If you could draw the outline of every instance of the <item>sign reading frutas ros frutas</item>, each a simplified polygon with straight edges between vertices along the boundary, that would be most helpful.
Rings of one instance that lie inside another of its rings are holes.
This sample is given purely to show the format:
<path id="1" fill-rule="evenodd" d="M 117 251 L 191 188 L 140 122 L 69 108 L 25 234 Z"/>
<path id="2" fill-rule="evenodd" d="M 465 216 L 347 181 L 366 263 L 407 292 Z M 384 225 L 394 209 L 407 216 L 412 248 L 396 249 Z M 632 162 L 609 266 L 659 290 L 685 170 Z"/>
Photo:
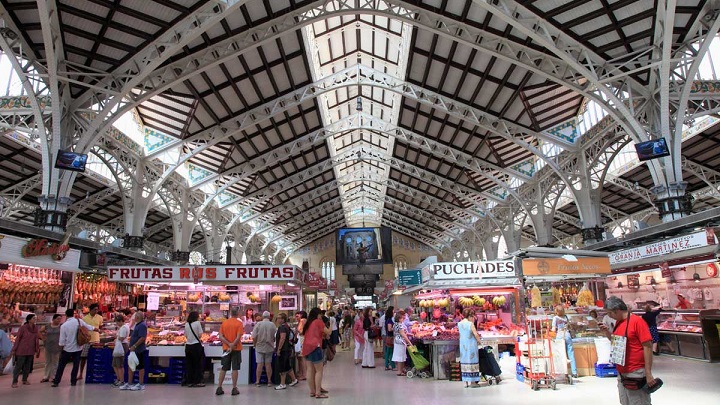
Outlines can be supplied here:
<path id="1" fill-rule="evenodd" d="M 707 231 L 702 231 L 691 234 L 677 237 L 646 245 L 609 253 L 610 265 L 632 262 L 647 258 L 655 257 L 670 254 L 675 252 L 693 249 L 715 244 L 715 237 L 709 238 Z"/>
<path id="2" fill-rule="evenodd" d="M 453 279 L 457 280 L 462 279 L 497 278 L 511 278 L 516 277 L 516 272 L 514 260 L 500 260 L 498 261 L 458 262 L 452 262 L 436 263 L 431 265 L 432 277 L 437 280 L 448 279 Z"/>
<path id="3" fill-rule="evenodd" d="M 108 267 L 108 276 L 110 281 L 123 282 L 145 281 L 174 282 L 194 282 L 194 278 L 198 281 L 236 282 L 245 281 L 289 281 L 296 280 L 296 276 L 299 270 L 297 266 L 289 265 L 247 265 L 225 266 L 180 266 L 176 267 L 162 266 Z"/>

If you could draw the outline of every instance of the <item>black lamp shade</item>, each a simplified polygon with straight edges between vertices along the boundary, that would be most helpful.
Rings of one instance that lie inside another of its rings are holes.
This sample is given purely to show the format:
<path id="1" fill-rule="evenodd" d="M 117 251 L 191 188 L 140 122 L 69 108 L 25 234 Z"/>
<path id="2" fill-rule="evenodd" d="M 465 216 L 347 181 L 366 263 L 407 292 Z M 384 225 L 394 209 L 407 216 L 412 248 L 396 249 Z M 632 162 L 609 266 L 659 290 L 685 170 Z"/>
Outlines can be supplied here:
<path id="1" fill-rule="evenodd" d="M 698 273 L 694 273 L 693 278 L 693 279 L 696 283 L 701 281 L 701 278 L 699 274 Z"/>

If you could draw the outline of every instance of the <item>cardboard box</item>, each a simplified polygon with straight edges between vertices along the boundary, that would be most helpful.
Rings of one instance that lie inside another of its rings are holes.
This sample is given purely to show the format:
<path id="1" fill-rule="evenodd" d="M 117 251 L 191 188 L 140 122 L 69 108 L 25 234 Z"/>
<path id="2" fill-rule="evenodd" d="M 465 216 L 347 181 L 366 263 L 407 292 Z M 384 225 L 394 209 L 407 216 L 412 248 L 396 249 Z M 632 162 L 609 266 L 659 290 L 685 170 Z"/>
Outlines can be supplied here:
<path id="1" fill-rule="evenodd" d="M 573 346 L 577 369 L 579 376 L 595 376 L 595 365 L 598 359 L 594 344 L 574 344 Z"/>

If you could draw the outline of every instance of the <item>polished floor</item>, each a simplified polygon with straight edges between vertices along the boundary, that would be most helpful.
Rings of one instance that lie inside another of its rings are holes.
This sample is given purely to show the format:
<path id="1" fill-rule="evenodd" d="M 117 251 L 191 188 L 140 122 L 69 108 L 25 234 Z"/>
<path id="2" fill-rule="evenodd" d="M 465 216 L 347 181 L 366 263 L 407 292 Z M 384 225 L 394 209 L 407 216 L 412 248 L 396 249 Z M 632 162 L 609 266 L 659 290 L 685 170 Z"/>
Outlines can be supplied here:
<path id="1" fill-rule="evenodd" d="M 12 389 L 10 375 L 0 376 L 0 404 L 65 404 L 126 405 L 136 401 L 145 405 L 196 404 L 247 403 L 260 404 L 273 403 L 292 404 L 332 403 L 346 405 L 399 405 L 436 404 L 442 401 L 452 404 L 470 403 L 515 404 L 572 404 L 593 405 L 618 404 L 615 380 L 592 377 L 581 377 L 576 385 L 558 385 L 558 391 L 544 390 L 534 392 L 526 385 L 514 380 L 514 358 L 503 359 L 501 363 L 504 381 L 498 386 L 488 386 L 476 389 L 464 389 L 463 383 L 425 379 L 398 377 L 391 371 L 385 371 L 378 360 L 376 369 L 364 369 L 353 365 L 351 352 L 339 352 L 335 360 L 327 366 L 323 385 L 330 391 L 329 398 L 320 400 L 309 397 L 309 390 L 304 382 L 295 387 L 280 392 L 267 387 L 241 386 L 241 396 L 231 397 L 227 388 L 225 396 L 215 396 L 211 384 L 204 388 L 186 388 L 174 385 L 148 385 L 144 392 L 118 391 L 107 386 L 79 384 L 71 388 L 66 380 L 58 389 L 40 383 L 40 371 L 36 370 L 30 378 L 31 385 Z M 665 381 L 665 386 L 653 396 L 653 405 L 675 405 L 688 402 L 696 404 L 720 404 L 720 365 L 662 356 L 657 358 L 653 373 Z"/>

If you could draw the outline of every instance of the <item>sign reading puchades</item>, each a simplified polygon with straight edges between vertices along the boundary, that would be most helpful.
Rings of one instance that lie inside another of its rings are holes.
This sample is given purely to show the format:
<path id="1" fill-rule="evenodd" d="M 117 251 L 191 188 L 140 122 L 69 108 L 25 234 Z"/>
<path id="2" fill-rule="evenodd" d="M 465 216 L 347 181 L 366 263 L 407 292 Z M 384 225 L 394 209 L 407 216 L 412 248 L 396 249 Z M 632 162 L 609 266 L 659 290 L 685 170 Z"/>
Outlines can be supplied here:
<path id="1" fill-rule="evenodd" d="M 609 252 L 610 265 L 628 263 L 643 259 L 662 256 L 676 252 L 698 248 L 716 244 L 715 235 L 706 230 L 702 230 L 691 234 L 680 236 L 646 245 L 618 251 Z"/>
<path id="2" fill-rule="evenodd" d="M 499 260 L 497 261 L 457 262 L 453 262 L 435 263 L 431 265 L 431 274 L 434 279 L 439 280 L 451 280 L 490 278 L 510 278 L 517 277 L 514 260 Z"/>
<path id="3" fill-rule="evenodd" d="M 230 283 L 235 282 L 258 281 L 296 281 L 301 273 L 297 266 L 289 265 L 238 265 L 206 266 L 134 266 L 108 267 L 109 280 L 119 282 L 192 282 L 196 281 Z"/>

